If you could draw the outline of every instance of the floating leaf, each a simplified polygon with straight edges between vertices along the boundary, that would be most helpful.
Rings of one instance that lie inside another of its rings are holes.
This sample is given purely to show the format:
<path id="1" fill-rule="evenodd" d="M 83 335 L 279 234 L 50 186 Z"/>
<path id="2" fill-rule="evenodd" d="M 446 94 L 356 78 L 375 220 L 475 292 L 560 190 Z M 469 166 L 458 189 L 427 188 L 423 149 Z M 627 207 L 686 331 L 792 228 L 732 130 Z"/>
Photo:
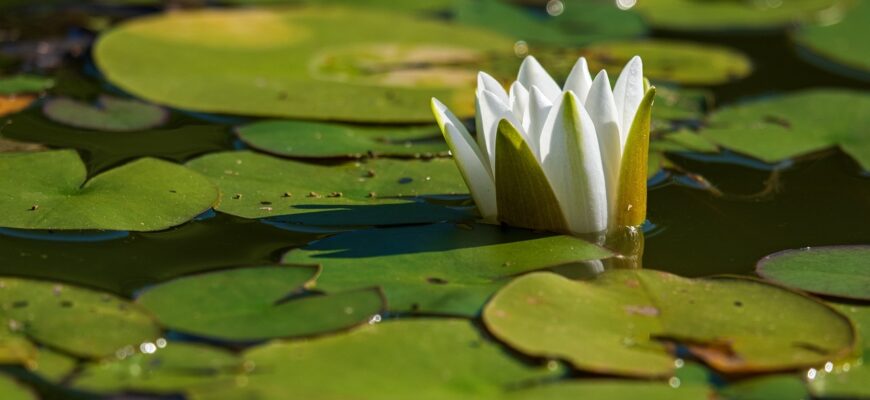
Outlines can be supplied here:
<path id="1" fill-rule="evenodd" d="M 466 193 L 467 189 L 453 161 L 448 159 L 406 161 L 387 159 L 379 159 L 348 163 L 338 166 L 324 166 L 277 158 L 246 151 L 210 154 L 189 162 L 188 166 L 210 178 L 220 187 L 222 200 L 215 210 L 245 218 L 257 218 L 308 213 L 315 214 L 293 222 L 318 224 L 316 213 L 322 213 L 323 219 L 332 219 L 335 213 L 347 213 L 347 209 L 381 206 L 382 213 L 389 214 L 391 209 L 384 204 L 403 204 L 418 196 Z M 351 225 L 377 224 L 378 220 L 363 215 L 359 218 L 349 218 L 347 223 Z"/>
<path id="2" fill-rule="evenodd" d="M 85 168 L 75 151 L 62 150 L 33 153 L 0 153 L 0 226 L 13 228 L 36 229 L 94 229 L 139 231 L 158 230 L 182 224 L 210 208 L 217 200 L 219 190 L 204 177 L 181 166 L 156 159 L 140 159 L 87 180 Z"/>
<path id="3" fill-rule="evenodd" d="M 155 343 L 145 343 L 136 354 L 120 359 L 109 360 L 87 364 L 71 383 L 73 388 L 88 392 L 105 393 L 129 391 L 155 393 L 180 393 L 187 388 L 209 383 L 221 378 L 225 378 L 241 369 L 241 360 L 229 351 L 200 344 L 177 342 L 168 342 L 162 339 Z"/>
<path id="4" fill-rule="evenodd" d="M 863 350 L 863 357 L 844 361 L 825 363 L 823 367 L 818 369 L 813 368 L 807 372 L 808 386 L 814 398 L 855 399 L 859 398 L 863 399 L 870 398 L 870 388 L 867 384 L 870 380 L 870 328 L 870 305 L 844 304 L 833 304 L 834 307 L 852 320 L 861 335 Z"/>
<path id="5" fill-rule="evenodd" d="M 484 322 L 493 334 L 519 351 L 533 356 L 565 358 L 579 369 L 602 373 L 636 376 L 667 376 L 673 371 L 674 359 L 657 337 L 685 343 L 691 351 L 713 368 L 726 373 L 775 371 L 815 365 L 847 355 L 855 345 L 855 332 L 848 320 L 830 308 L 812 299 L 759 281 L 742 278 L 691 280 L 662 272 L 646 270 L 610 270 L 592 282 L 572 281 L 552 273 L 536 273 L 514 280 L 493 297 L 484 310 Z"/>
<path id="6" fill-rule="evenodd" d="M 571 400 L 588 399 L 627 400 L 641 399 L 648 400 L 707 400 L 713 398 L 710 390 L 706 385 L 698 384 L 679 385 L 677 389 L 665 382 L 648 382 L 627 380 L 605 379 L 584 379 L 569 381 L 560 381 L 556 383 L 534 386 L 509 392 L 501 398 L 511 400 L 537 400 L 541 399 L 554 400 Z"/>
<path id="7" fill-rule="evenodd" d="M 238 399 L 261 400 L 285 398 L 290 390 L 294 398 L 313 400 L 344 399 L 366 400 L 419 399 L 501 399 L 510 385 L 527 384 L 560 374 L 560 367 L 549 368 L 524 364 L 484 337 L 469 321 L 454 319 L 409 319 L 367 326 L 347 334 L 331 336 L 307 341 L 275 342 L 253 348 L 244 353 L 245 361 L 255 366 L 252 372 L 244 376 L 245 385 L 237 385 L 233 381 L 194 388 L 192 399 Z"/>
<path id="8" fill-rule="evenodd" d="M 777 2 L 732 1 L 661 0 L 644 0 L 637 3 L 636 10 L 645 17 L 646 21 L 655 26 L 670 29 L 707 31 L 743 29 L 747 30 L 785 27 L 792 22 L 810 20 L 831 12 L 843 12 L 844 6 L 849 2 L 840 0 L 792 0 Z"/>
<path id="9" fill-rule="evenodd" d="M 637 55 L 643 58 L 643 74 L 656 82 L 671 82 L 692 85 L 712 85 L 721 84 L 740 79 L 748 75 L 752 69 L 751 62 L 743 53 L 724 47 L 698 43 L 656 39 L 658 40 L 628 41 L 599 43 L 585 48 L 582 53 L 588 60 L 590 70 L 606 69 L 612 76 L 616 76 L 629 59 Z"/>
<path id="10" fill-rule="evenodd" d="M 726 400 L 810 400 L 809 393 L 804 383 L 797 374 L 782 374 L 780 375 L 772 375 L 748 379 L 735 383 L 726 386 L 718 392 L 719 396 L 717 399 Z"/>
<path id="11" fill-rule="evenodd" d="M 769 255 L 758 262 L 756 269 L 757 273 L 765 278 L 787 286 L 819 294 L 862 300 L 870 300 L 870 250 L 870 246 L 824 246 L 782 251 Z"/>
<path id="12" fill-rule="evenodd" d="M 0 375 L 0 398 L 7 400 L 38 400 L 38 398 L 30 389 L 23 386 L 9 376 L 4 375 Z"/>
<path id="13" fill-rule="evenodd" d="M 43 106 L 43 112 L 50 119 L 56 122 L 74 127 L 104 131 L 127 132 L 144 130 L 156 127 L 165 123 L 169 117 L 169 111 L 163 108 L 136 100 L 117 98 L 101 94 L 95 105 L 68 98 L 55 98 L 46 101 Z"/>
<path id="14" fill-rule="evenodd" d="M 462 116 L 472 115 L 475 77 L 479 63 L 491 53 L 509 53 L 514 42 L 493 33 L 386 12 L 334 7 L 312 7 L 286 9 L 232 9 L 175 12 L 137 19 L 123 24 L 102 36 L 93 50 L 97 64 L 111 82 L 132 93 L 156 103 L 198 111 L 280 117 L 376 122 L 432 122 L 427 105 L 431 97 L 448 100 L 448 106 Z"/>
<path id="15" fill-rule="evenodd" d="M 760 159 L 766 162 L 773 163 L 836 146 L 854 158 L 866 170 L 870 170 L 870 138 L 865 134 L 870 122 L 870 115 L 866 111 L 870 106 L 870 95 L 860 92 L 844 90 L 827 90 L 820 89 L 804 91 L 772 98 L 758 100 L 721 109 L 711 115 L 707 128 L 700 132 L 708 138 L 720 145 Z"/>
<path id="16" fill-rule="evenodd" d="M 316 288 L 330 292 L 380 286 L 385 292 L 390 311 L 411 311 L 472 316 L 477 314 L 488 297 L 506 282 L 506 278 L 529 271 L 609 257 L 609 251 L 580 239 L 568 236 L 541 234 L 519 229 L 504 229 L 493 226 L 443 223 L 424 226 L 365 230 L 344 233 L 312 243 L 305 248 L 290 250 L 281 261 L 288 263 L 319 263 L 323 269 L 316 283 Z"/>
<path id="17" fill-rule="evenodd" d="M 48 150 L 48 148 L 38 143 L 32 143 L 14 140 L 7 139 L 0 137 L 0 153 L 19 152 L 32 152 L 43 151 Z"/>
<path id="18" fill-rule="evenodd" d="M 869 41 L 855 39 L 870 36 L 870 3 L 863 1 L 856 1 L 856 6 L 839 16 L 842 19 L 834 22 L 828 21 L 818 24 L 808 24 L 801 27 L 792 37 L 798 45 L 812 52 L 813 56 L 803 57 L 810 61 L 830 70 L 865 80 L 870 80 L 870 45 Z"/>
<path id="19" fill-rule="evenodd" d="M 36 98 L 34 95 L 14 95 L 6 96 L 0 95 L 0 116 L 3 116 L 16 113 L 27 108 Z"/>
<path id="20" fill-rule="evenodd" d="M 102 357 L 115 354 L 120 349 L 152 340 L 158 336 L 160 331 L 147 312 L 140 307 L 125 300 L 109 294 L 57 283 L 5 277 L 0 280 L 1 324 L 9 330 L 0 337 L 0 345 L 6 350 L 10 344 L 10 338 L 17 345 L 28 345 L 19 339 L 24 337 L 70 354 L 85 357 Z M 24 364 L 38 362 L 40 358 L 33 352 L 33 358 L 23 358 L 16 361 Z"/>
<path id="21" fill-rule="evenodd" d="M 74 358 L 44 347 L 37 350 L 35 358 L 26 364 L 28 371 L 49 382 L 56 383 L 60 383 L 76 369 L 78 364 L 78 360 Z"/>
<path id="22" fill-rule="evenodd" d="M 7 95 L 23 93 L 30 93 L 41 92 L 50 88 L 54 85 L 54 80 L 51 78 L 32 75 L 25 75 L 18 75 L 0 78 L 0 95 Z"/>
<path id="23" fill-rule="evenodd" d="M 382 295 L 378 289 L 367 289 L 328 294 L 303 296 L 305 287 L 311 285 L 319 270 L 316 265 L 303 266 L 275 266 L 240 268 L 178 278 L 145 291 L 136 301 L 151 311 L 161 323 L 172 329 L 205 337 L 240 341 L 259 340 L 277 337 L 308 336 L 347 328 L 366 322 L 384 308 Z"/>
<path id="24" fill-rule="evenodd" d="M 348 157 L 359 158 L 369 154 L 395 156 L 430 156 L 448 153 L 446 144 L 435 126 L 387 127 L 374 127 L 299 121 L 274 120 L 257 122 L 237 128 L 238 137 L 249 146 L 258 150 L 282 156 L 323 158 L 330 157 Z"/>
<path id="25" fill-rule="evenodd" d="M 656 86 L 656 96 L 654 102 L 655 106 L 655 110 L 653 114 L 654 124 L 663 125 L 663 121 L 683 121 L 700 120 L 708 109 L 712 106 L 713 98 L 711 92 L 701 89 L 693 89 L 679 88 L 664 86 Z"/>

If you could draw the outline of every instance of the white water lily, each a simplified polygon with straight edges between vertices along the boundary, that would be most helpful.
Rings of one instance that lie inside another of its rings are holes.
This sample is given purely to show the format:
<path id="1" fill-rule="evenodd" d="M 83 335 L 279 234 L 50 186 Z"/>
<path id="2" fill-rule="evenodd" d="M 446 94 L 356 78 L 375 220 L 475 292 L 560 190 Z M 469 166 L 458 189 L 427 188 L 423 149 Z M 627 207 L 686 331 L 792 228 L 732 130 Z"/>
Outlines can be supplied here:
<path id="1" fill-rule="evenodd" d="M 581 57 L 574 66 L 563 87 L 559 86 L 534 57 L 529 56 L 522 62 L 517 79 L 507 91 L 494 78 L 483 72 L 479 72 L 476 101 L 476 141 L 461 122 L 437 99 L 432 98 L 432 109 L 482 217 L 491 222 L 499 221 L 519 227 L 577 233 L 600 232 L 614 226 L 635 226 L 644 223 L 646 208 L 646 180 L 651 106 L 656 90 L 643 78 L 641 58 L 635 56 L 625 66 L 612 89 L 607 73 L 603 70 L 592 80 L 585 59 Z"/>

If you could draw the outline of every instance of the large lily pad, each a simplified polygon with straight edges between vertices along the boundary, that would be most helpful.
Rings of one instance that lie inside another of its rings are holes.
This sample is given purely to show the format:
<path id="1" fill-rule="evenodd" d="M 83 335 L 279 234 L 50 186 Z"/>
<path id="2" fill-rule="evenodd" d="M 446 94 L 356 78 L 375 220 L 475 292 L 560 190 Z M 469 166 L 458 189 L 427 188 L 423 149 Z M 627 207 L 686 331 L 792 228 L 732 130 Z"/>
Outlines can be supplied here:
<path id="1" fill-rule="evenodd" d="M 588 399 L 627 400 L 639 399 L 650 400 L 705 400 L 713 398 L 710 388 L 703 384 L 696 384 L 680 385 L 678 381 L 673 381 L 675 385 L 663 382 L 647 382 L 632 380 L 602 379 L 584 379 L 571 381 L 561 381 L 551 384 L 538 385 L 509 392 L 501 398 L 511 400 L 573 400 Z"/>
<path id="2" fill-rule="evenodd" d="M 161 332 L 148 313 L 140 307 L 125 300 L 109 294 L 57 283 L 16 278 L 1 278 L 0 283 L 0 296 L 2 325 L 7 328 L 0 337 L 0 358 L 7 362 L 16 362 L 37 366 L 36 349 L 29 340 L 81 357 L 102 357 L 113 355 L 118 351 L 129 346 L 138 346 L 142 342 L 153 341 Z"/>
<path id="3" fill-rule="evenodd" d="M 436 126 L 384 127 L 374 127 L 299 121 L 275 120 L 257 122 L 237 128 L 238 137 L 249 146 L 255 149 L 282 156 L 323 158 L 336 157 L 347 157 L 358 158 L 368 155 L 413 156 L 431 156 L 447 153 L 447 146 Z"/>
<path id="4" fill-rule="evenodd" d="M 366 322 L 384 308 L 383 296 L 378 289 L 367 289 L 322 295 L 305 295 L 305 286 L 311 286 L 319 270 L 316 265 L 303 266 L 270 266 L 233 269 L 179 278 L 157 286 L 144 292 L 136 301 L 151 311 L 162 324 L 174 330 L 211 338 L 246 341 L 291 336 L 306 336 L 344 329 Z"/>
<path id="5" fill-rule="evenodd" d="M 592 282 L 572 281 L 551 273 L 536 273 L 515 280 L 499 292 L 485 308 L 483 321 L 493 334 L 519 351 L 533 356 L 565 358 L 579 369 L 598 372 L 634 376 L 667 376 L 673 371 L 674 359 L 659 338 L 682 342 L 695 354 L 717 370 L 730 373 L 775 371 L 815 365 L 847 355 L 855 346 L 855 331 L 848 319 L 827 306 L 812 299 L 760 281 L 743 278 L 692 280 L 661 272 L 646 270 L 612 270 L 604 273 Z"/>
<path id="6" fill-rule="evenodd" d="M 490 53 L 510 53 L 514 42 L 493 33 L 381 11 L 338 8 L 305 7 L 290 9 L 253 9 L 174 12 L 130 21 L 102 36 L 96 45 L 94 52 L 97 64 L 111 82 L 136 95 L 157 103 L 198 111 L 267 116 L 378 122 L 430 122 L 432 118 L 427 106 L 431 97 L 445 98 L 452 110 L 463 116 L 472 115 L 476 66 Z"/>
<path id="7" fill-rule="evenodd" d="M 23 93 L 32 93 L 41 92 L 52 87 L 54 84 L 54 80 L 50 78 L 32 75 L 16 75 L 14 76 L 4 77 L 0 78 L 0 95 L 7 95 Z"/>
<path id="8" fill-rule="evenodd" d="M 863 351 L 860 358 L 850 359 L 843 361 L 826 363 L 819 369 L 814 368 L 807 371 L 807 377 L 809 381 L 808 387 L 815 398 L 852 399 L 863 399 L 870 398 L 870 388 L 867 384 L 870 380 L 870 328 L 870 305 L 848 304 L 833 304 L 836 308 L 851 319 L 858 329 L 862 339 Z"/>
<path id="9" fill-rule="evenodd" d="M 870 41 L 855 39 L 870 36 L 870 4 L 866 1 L 857 1 L 857 5 L 841 15 L 842 19 L 833 23 L 829 21 L 819 24 L 809 24 L 800 28 L 793 37 L 798 44 L 818 56 L 804 57 L 823 67 L 852 76 L 866 80 L 870 80 Z"/>
<path id="10" fill-rule="evenodd" d="M 788 250 L 767 256 L 758 262 L 756 269 L 759 275 L 767 279 L 792 287 L 820 294 L 863 300 L 870 300 L 870 246 L 831 246 L 827 247 L 810 247 L 793 250 Z"/>
<path id="11" fill-rule="evenodd" d="M 362 208 L 388 204 L 400 204 L 412 201 L 415 196 L 466 193 L 467 189 L 452 159 L 440 159 L 407 161 L 387 159 L 378 159 L 347 163 L 339 166 L 324 166 L 277 158 L 246 151 L 210 154 L 193 160 L 187 166 L 211 178 L 220 188 L 222 199 L 216 210 L 245 218 L 257 218 L 308 213 L 323 213 L 328 220 L 331 214 L 355 207 Z M 367 217 L 357 219 L 349 218 L 347 224 L 352 225 L 378 224 L 377 218 L 373 222 Z M 316 218 L 294 221 L 301 223 L 309 222 L 317 224 Z M 389 214 L 389 208 L 385 207 L 381 211 Z M 407 200 L 397 199 L 406 196 Z"/>
<path id="12" fill-rule="evenodd" d="M 655 26 L 671 29 L 709 31 L 727 29 L 755 29 L 784 27 L 792 22 L 819 18 L 826 12 L 844 12 L 843 8 L 851 2 L 847 0 L 813 0 L 763 1 L 708 1 L 686 0 L 644 0 L 637 2 L 636 10 L 643 15 L 648 22 Z"/>
<path id="13" fill-rule="evenodd" d="M 30 389 L 23 386 L 12 378 L 5 375 L 0 375 L 0 396 L 5 400 L 36 400 L 38 399 L 34 393 Z"/>
<path id="14" fill-rule="evenodd" d="M 722 84 L 740 79 L 748 75 L 752 69 L 751 61 L 741 52 L 725 47 L 698 43 L 659 39 L 655 40 L 608 42 L 596 44 L 585 48 L 581 53 L 587 58 L 591 70 L 607 69 L 611 76 L 616 76 L 629 59 L 638 54 L 643 58 L 644 75 L 657 82 L 668 82 L 691 85 L 711 85 Z"/>
<path id="15" fill-rule="evenodd" d="M 0 95 L 0 116 L 3 116 L 16 113 L 25 109 L 31 105 L 37 98 L 33 95 L 12 95 L 6 96 Z"/>
<path id="16" fill-rule="evenodd" d="M 169 117 L 169 112 L 164 108 L 139 101 L 130 99 L 124 99 L 103 95 L 98 98 L 96 105 L 68 98 L 56 98 L 46 101 L 43 106 L 43 113 L 53 121 L 79 128 L 107 131 L 123 132 L 140 131 L 156 127 L 165 123 Z"/>
<path id="17" fill-rule="evenodd" d="M 779 374 L 747 379 L 733 384 L 728 385 L 718 392 L 719 396 L 717 399 L 726 400 L 809 400 L 809 393 L 805 384 L 797 374 Z"/>
<path id="18" fill-rule="evenodd" d="M 135 354 L 127 356 L 122 359 L 112 359 L 85 365 L 72 381 L 72 387 L 78 390 L 101 393 L 130 391 L 156 393 L 181 393 L 184 389 L 198 385 L 207 384 L 221 378 L 225 378 L 242 370 L 242 362 L 238 357 L 228 351 L 200 344 L 196 344 L 158 340 L 157 343 L 147 343 L 141 346 Z"/>
<path id="19" fill-rule="evenodd" d="M 210 208 L 218 199 L 218 190 L 207 178 L 176 164 L 149 158 L 141 159 L 99 175 L 87 181 L 85 168 L 75 151 L 63 150 L 32 153 L 0 153 L 0 226 L 30 229 L 95 229 L 140 231 L 159 230 L 182 224 Z"/>
<path id="20" fill-rule="evenodd" d="M 308 341 L 276 342 L 253 348 L 244 354 L 245 361 L 256 367 L 243 379 L 194 389 L 192 399 L 241 399 L 260 400 L 285 398 L 291 390 L 294 397 L 312 400 L 341 399 L 371 400 L 412 399 L 428 400 L 443 399 L 502 399 L 510 385 L 531 384 L 538 380 L 555 377 L 561 372 L 557 365 L 553 368 L 525 364 L 511 356 L 481 334 L 470 321 L 453 319 L 410 319 L 367 326 L 348 334 L 332 336 Z"/>
<path id="21" fill-rule="evenodd" d="M 305 248 L 292 250 L 283 257 L 283 263 L 320 263 L 323 269 L 314 287 L 330 292 L 378 286 L 384 290 L 390 311 L 411 311 L 472 316 L 477 314 L 488 297 L 506 282 L 509 277 L 529 271 L 609 257 L 611 252 L 575 237 L 534 233 L 526 230 L 500 228 L 496 226 L 443 223 L 426 226 L 364 230 L 341 234 L 312 243 Z"/>
<path id="22" fill-rule="evenodd" d="M 866 170 L 870 170 L 870 136 L 866 133 L 870 124 L 870 94 L 845 90 L 818 90 L 806 91 L 750 102 L 721 109 L 710 116 L 708 127 L 701 131 L 706 137 L 720 145 L 754 157 L 772 163 L 837 146 L 852 157 Z"/>

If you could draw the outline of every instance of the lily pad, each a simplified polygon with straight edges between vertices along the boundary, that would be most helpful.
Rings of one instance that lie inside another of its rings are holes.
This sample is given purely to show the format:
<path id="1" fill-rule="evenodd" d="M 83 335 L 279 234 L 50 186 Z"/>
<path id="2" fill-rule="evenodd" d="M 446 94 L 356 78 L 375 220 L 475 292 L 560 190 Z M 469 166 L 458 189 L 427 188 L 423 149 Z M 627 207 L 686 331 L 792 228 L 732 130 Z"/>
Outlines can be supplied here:
<path id="1" fill-rule="evenodd" d="M 59 123 L 79 128 L 116 132 L 126 132 L 146 130 L 163 124 L 169 119 L 169 112 L 164 108 L 136 100 L 117 98 L 102 94 L 94 105 L 84 102 L 68 98 L 56 98 L 48 100 L 44 103 L 43 112 L 50 119 Z"/>
<path id="2" fill-rule="evenodd" d="M 50 88 L 54 85 L 54 80 L 51 78 L 32 75 L 16 75 L 0 78 L 0 95 L 7 95 L 23 93 L 32 93 L 41 92 Z"/>
<path id="3" fill-rule="evenodd" d="M 206 178 L 181 166 L 156 159 L 144 158 L 117 168 L 87 180 L 85 168 L 75 151 L 62 150 L 32 153 L 0 153 L 0 226 L 12 228 L 69 230 L 74 229 L 91 229 L 145 231 L 161 230 L 184 223 L 208 209 L 218 200 L 218 190 Z"/>
<path id="4" fill-rule="evenodd" d="M 431 97 L 448 100 L 448 105 L 461 116 L 473 115 L 474 86 L 478 64 L 492 53 L 510 54 L 514 41 L 490 32 L 411 17 L 405 14 L 349 8 L 313 7 L 286 9 L 234 9 L 173 12 L 129 21 L 102 36 L 95 46 L 94 55 L 99 67 L 110 81 L 125 90 L 155 103 L 196 111 L 264 116 L 374 122 L 431 122 L 432 118 L 427 105 Z"/>
<path id="5" fill-rule="evenodd" d="M 136 301 L 150 310 L 162 324 L 174 330 L 205 337 L 238 341 L 251 341 L 278 337 L 307 336 L 345 329 L 366 322 L 384 308 L 383 297 L 378 289 L 364 289 L 324 295 L 306 295 L 305 287 L 311 286 L 319 270 L 316 265 L 302 266 L 268 266 L 233 269 L 178 278 L 147 290 Z"/>
<path id="6" fill-rule="evenodd" d="M 0 302 L 2 306 L 2 325 L 9 328 L 0 337 L 0 345 L 4 361 L 14 361 L 28 365 L 39 361 L 35 348 L 27 339 L 80 357 L 103 357 L 111 355 L 128 346 L 138 346 L 142 342 L 154 340 L 161 332 L 146 311 L 138 306 L 118 297 L 105 293 L 52 282 L 3 277 L 0 281 Z M 8 350 L 18 347 L 21 357 L 17 360 L 10 359 Z"/>
<path id="7" fill-rule="evenodd" d="M 11 377 L 4 375 L 0 375 L 0 396 L 5 400 L 36 400 L 38 399 L 32 391 L 19 383 Z"/>
<path id="8" fill-rule="evenodd" d="M 244 353 L 244 360 L 255 367 L 239 385 L 237 380 L 195 388 L 191 399 L 239 399 L 260 400 L 284 398 L 292 389 L 293 397 L 311 400 L 342 399 L 368 400 L 417 399 L 501 399 L 510 385 L 529 384 L 542 379 L 555 377 L 562 372 L 555 362 L 551 368 L 526 364 L 511 356 L 480 333 L 470 321 L 454 319 L 409 319 L 370 325 L 347 334 L 331 336 L 308 341 L 276 342 L 256 347 Z"/>
<path id="9" fill-rule="evenodd" d="M 870 33 L 870 3 L 863 1 L 857 1 L 855 7 L 840 15 L 841 20 L 833 21 L 826 21 L 820 24 L 808 24 L 803 26 L 792 36 L 798 45 L 810 51 L 815 56 L 803 57 L 822 67 L 851 76 L 870 81 L 870 42 L 863 40 L 856 40 L 856 38 L 867 37 Z"/>
<path id="10" fill-rule="evenodd" d="M 836 146 L 852 157 L 866 170 L 870 170 L 870 136 L 865 134 L 870 122 L 870 115 L 866 112 L 870 107 L 870 95 L 857 91 L 817 89 L 799 92 L 723 108 L 711 115 L 708 122 L 709 126 L 700 132 L 717 144 L 754 157 L 769 163 L 774 163 Z"/>
<path id="11" fill-rule="evenodd" d="M 61 353 L 57 352 L 45 347 L 37 349 L 35 358 L 27 362 L 25 366 L 27 367 L 28 371 L 38 376 L 46 381 L 54 383 L 60 383 L 68 376 L 76 370 L 78 363 L 77 359 Z"/>
<path id="12" fill-rule="evenodd" d="M 686 344 L 690 351 L 716 370 L 728 373 L 769 372 L 815 365 L 847 355 L 854 348 L 856 339 L 854 328 L 847 319 L 827 306 L 812 299 L 763 282 L 744 278 L 693 280 L 652 270 L 611 270 L 603 273 L 594 282 L 572 281 L 552 273 L 536 273 L 514 280 L 493 297 L 484 310 L 484 322 L 493 334 L 517 350 L 533 356 L 565 358 L 580 370 L 631 376 L 668 376 L 673 372 L 674 360 L 661 338 Z"/>
<path id="13" fill-rule="evenodd" d="M 756 269 L 757 273 L 766 279 L 788 286 L 820 294 L 862 300 L 870 300 L 870 246 L 825 246 L 782 251 L 768 256 L 758 262 Z"/>
<path id="14" fill-rule="evenodd" d="M 870 305 L 848 304 L 833 304 L 833 306 L 853 321 L 861 335 L 863 350 L 862 358 L 842 360 L 826 363 L 820 368 L 807 370 L 808 386 L 814 398 L 853 399 L 863 399 L 870 398 L 870 388 L 867 384 L 870 380 L 870 327 Z"/>
<path id="15" fill-rule="evenodd" d="M 729 30 L 751 30 L 777 28 L 783 28 L 793 22 L 811 20 L 832 12 L 842 12 L 851 1 L 835 0 L 810 0 L 766 1 L 708 1 L 686 0 L 645 0 L 637 2 L 636 10 L 644 16 L 647 22 L 655 26 L 669 29 L 702 31 Z"/>
<path id="16" fill-rule="evenodd" d="M 19 152 L 32 152 L 43 151 L 48 150 L 48 148 L 38 143 L 34 143 L 14 140 L 6 139 L 0 136 L 0 153 Z"/>
<path id="17" fill-rule="evenodd" d="M 25 109 L 36 100 L 36 97 L 32 95 L 7 95 L 9 96 L 0 95 L 0 116 L 3 116 L 16 113 Z"/>
<path id="18" fill-rule="evenodd" d="M 466 193 L 467 189 L 452 159 L 441 159 L 406 161 L 387 159 L 377 159 L 348 163 L 337 166 L 324 166 L 277 158 L 246 151 L 210 154 L 190 161 L 188 166 L 210 178 L 220 187 L 222 200 L 215 210 L 244 218 L 258 218 L 318 212 L 329 218 L 331 213 L 353 207 L 361 208 L 389 204 L 403 204 L 420 195 L 438 195 Z M 350 225 L 364 225 L 366 221 L 348 220 Z"/>
<path id="19" fill-rule="evenodd" d="M 716 399 L 727 400 L 809 400 L 810 396 L 805 384 L 797 374 L 779 374 L 747 379 L 733 384 L 728 385 L 718 392 L 719 396 Z"/>
<path id="20" fill-rule="evenodd" d="M 585 48 L 580 53 L 588 59 L 590 70 L 606 69 L 611 76 L 616 76 L 629 59 L 636 55 L 643 57 L 644 75 L 654 82 L 667 82 L 691 85 L 716 85 L 738 80 L 750 74 L 752 66 L 748 57 L 739 51 L 720 46 L 690 42 L 657 39 L 655 40 L 608 42 L 596 44 Z"/>
<path id="21" fill-rule="evenodd" d="M 537 400 L 541 399 L 556 400 L 600 399 L 615 400 L 632 400 L 636 399 L 653 400 L 707 400 L 713 398 L 711 391 L 706 385 L 700 384 L 681 385 L 676 381 L 670 381 L 676 385 L 663 382 L 648 382 L 629 380 L 605 379 L 582 379 L 584 380 L 562 381 L 551 384 L 538 385 L 527 388 L 509 392 L 502 398 L 510 400 Z"/>
<path id="22" fill-rule="evenodd" d="M 436 126 L 386 127 L 374 127 L 299 121 L 276 120 L 257 122 L 239 127 L 236 131 L 239 138 L 252 148 L 280 156 L 321 158 L 338 157 L 360 158 L 367 155 L 408 156 L 433 156 L 447 153 L 447 146 Z"/>
<path id="23" fill-rule="evenodd" d="M 218 379 L 228 377 L 242 369 L 242 362 L 238 357 L 228 351 L 200 344 L 177 342 L 168 342 L 164 339 L 158 339 L 156 343 L 144 343 L 137 352 L 122 359 L 112 359 L 85 365 L 72 381 L 72 387 L 86 392 L 105 393 L 130 391 L 167 394 L 180 393 L 187 388 L 212 382 Z"/>
<path id="24" fill-rule="evenodd" d="M 323 269 L 314 287 L 329 292 L 380 286 L 384 291 L 390 311 L 432 313 L 471 316 L 477 315 L 485 301 L 511 277 L 529 271 L 609 257 L 613 253 L 575 237 L 535 233 L 527 230 L 500 228 L 495 226 L 443 223 L 424 226 L 365 230 L 344 233 L 314 242 L 304 248 L 291 250 L 281 260 L 286 263 L 319 263 Z"/>

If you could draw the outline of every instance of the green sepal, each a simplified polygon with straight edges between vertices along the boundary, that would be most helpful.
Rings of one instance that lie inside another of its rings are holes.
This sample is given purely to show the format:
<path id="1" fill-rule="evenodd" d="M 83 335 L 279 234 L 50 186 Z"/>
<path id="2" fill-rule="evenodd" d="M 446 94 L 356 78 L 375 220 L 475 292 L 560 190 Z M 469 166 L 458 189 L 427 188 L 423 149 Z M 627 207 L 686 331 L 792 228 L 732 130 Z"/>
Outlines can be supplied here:
<path id="1" fill-rule="evenodd" d="M 650 86 L 646 91 L 631 125 L 624 148 L 620 168 L 615 216 L 611 219 L 613 226 L 639 226 L 645 221 L 647 204 L 647 188 L 650 126 L 652 106 L 655 96 L 655 86 Z"/>
<path id="2" fill-rule="evenodd" d="M 509 121 L 503 119 L 499 122 L 496 143 L 496 171 L 495 176 L 497 203 L 499 220 L 509 225 L 526 228 L 562 232 L 568 231 L 568 226 L 554 192 L 541 166 L 523 137 Z"/>

